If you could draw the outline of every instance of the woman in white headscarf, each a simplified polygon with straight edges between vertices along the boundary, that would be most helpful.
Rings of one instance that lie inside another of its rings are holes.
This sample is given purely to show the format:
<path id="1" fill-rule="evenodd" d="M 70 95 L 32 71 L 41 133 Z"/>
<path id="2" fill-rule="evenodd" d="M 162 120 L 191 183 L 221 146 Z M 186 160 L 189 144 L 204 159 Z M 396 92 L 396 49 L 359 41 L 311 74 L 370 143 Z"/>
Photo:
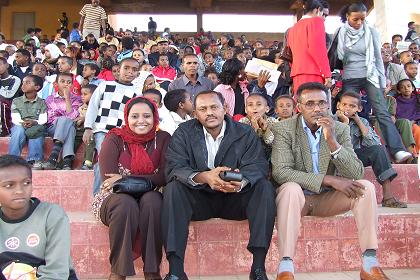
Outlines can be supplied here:
<path id="1" fill-rule="evenodd" d="M 148 90 L 152 89 L 156 89 L 157 90 L 161 93 L 161 97 L 160 104 L 157 104 L 159 113 L 159 115 L 160 121 L 168 116 L 169 116 L 169 112 L 167 108 L 165 107 L 163 103 L 163 99 L 167 93 L 165 89 L 161 88 L 157 82 L 154 76 L 151 72 L 147 71 L 140 71 L 139 76 L 132 82 L 136 91 L 136 92 L 140 92 L 143 94 Z"/>
<path id="2" fill-rule="evenodd" d="M 344 7 L 341 12 L 341 18 L 345 25 L 337 31 L 334 40 L 337 40 L 337 58 L 343 62 L 343 92 L 352 91 L 359 93 L 363 89 L 366 93 L 370 104 L 377 119 L 385 141 L 396 162 L 404 162 L 413 155 L 406 151 L 396 128 L 386 107 L 383 90 L 386 86 L 385 72 L 381 54 L 381 47 L 379 35 L 377 31 L 366 24 L 367 9 L 365 5 L 361 3 L 354 3 Z"/>
<path id="3" fill-rule="evenodd" d="M 63 56 L 63 54 L 58 47 L 54 44 L 48 44 L 45 48 L 45 55 L 44 53 L 45 59 L 44 57 L 43 64 L 47 67 L 47 71 L 51 74 L 54 73 L 56 69 L 56 65 L 57 61 L 60 56 Z"/>

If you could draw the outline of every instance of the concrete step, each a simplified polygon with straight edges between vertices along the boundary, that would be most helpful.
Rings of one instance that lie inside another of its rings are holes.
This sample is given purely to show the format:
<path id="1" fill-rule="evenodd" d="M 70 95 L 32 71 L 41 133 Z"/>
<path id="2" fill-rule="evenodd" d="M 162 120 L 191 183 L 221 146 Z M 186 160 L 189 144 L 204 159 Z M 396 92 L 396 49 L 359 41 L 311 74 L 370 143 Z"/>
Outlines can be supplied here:
<path id="1" fill-rule="evenodd" d="M 331 272 L 309 273 L 295 273 L 295 280 L 360 280 L 359 271 L 346 271 L 344 272 Z M 395 269 L 389 270 L 385 270 L 385 272 L 390 279 L 399 280 L 418 280 L 420 276 L 420 269 Z M 243 275 L 217 276 L 190 277 L 188 278 L 191 280 L 249 280 L 249 274 L 245 274 Z M 272 274 L 267 276 L 271 280 L 275 280 L 277 275 Z M 144 279 L 139 277 L 131 277 L 127 279 L 133 280 Z M 106 280 L 109 278 L 103 278 L 101 279 L 94 279 L 97 280 Z M 90 278 L 80 279 L 83 280 Z"/>
<path id="2" fill-rule="evenodd" d="M 90 211 L 90 206 L 92 201 L 93 171 L 83 171 L 79 170 L 65 171 L 60 170 L 48 171 L 45 170 L 41 171 L 33 171 L 34 194 L 42 200 L 54 202 L 59 204 L 67 211 Z M 420 181 L 418 178 L 416 165 L 393 165 L 400 175 L 393 182 L 395 195 L 401 200 L 408 203 L 420 203 Z M 382 201 L 382 189 L 376 181 L 371 168 L 366 168 L 365 177 L 375 183 L 378 204 Z"/>
<path id="3" fill-rule="evenodd" d="M 191 222 L 185 264 L 186 272 L 192 276 L 239 275 L 249 273 L 252 257 L 246 248 L 249 237 L 249 229 L 246 221 L 230 221 L 218 219 L 213 219 L 203 222 Z M 305 217 L 298 242 L 297 253 L 295 260 L 296 270 L 300 272 L 331 272 L 338 271 L 359 270 L 361 262 L 356 226 L 352 214 L 349 212 L 339 216 L 327 218 Z M 401 209 L 379 208 L 379 236 L 380 242 L 379 259 L 383 268 L 420 268 L 420 204 L 410 204 L 408 209 Z M 82 279 L 105 278 L 109 275 L 109 244 L 107 227 L 96 221 L 90 213 L 84 212 L 70 212 L 72 236 L 72 256 L 78 274 Z M 272 242 L 266 262 L 267 270 L 271 273 L 275 273 L 279 259 L 277 247 L 277 231 L 275 228 Z M 142 275 L 141 269 L 142 265 L 141 261 L 137 259 L 136 264 L 138 275 Z M 162 274 L 168 272 L 168 265 L 165 259 L 162 265 Z"/>
<path id="4" fill-rule="evenodd" d="M 75 159 L 73 163 L 73 169 L 80 169 L 83 163 L 84 153 L 84 146 L 82 143 L 76 152 Z M 52 150 L 53 145 L 53 141 L 51 137 L 47 137 L 45 138 L 44 147 L 44 154 L 46 160 L 50 154 Z M 10 140 L 10 137 L 0 137 L 0 155 L 9 153 L 8 152 L 8 144 Z M 27 146 L 26 144 L 22 151 L 22 157 L 26 158 L 27 154 Z"/>

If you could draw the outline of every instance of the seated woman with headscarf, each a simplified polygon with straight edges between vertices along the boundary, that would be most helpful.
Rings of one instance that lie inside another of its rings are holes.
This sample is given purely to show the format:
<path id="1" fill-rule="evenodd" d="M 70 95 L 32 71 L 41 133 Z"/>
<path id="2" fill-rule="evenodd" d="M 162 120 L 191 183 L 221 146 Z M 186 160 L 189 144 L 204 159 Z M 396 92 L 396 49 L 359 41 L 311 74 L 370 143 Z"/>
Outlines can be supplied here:
<path id="1" fill-rule="evenodd" d="M 162 202 L 162 194 L 156 190 L 144 193 L 139 200 L 127 194 L 111 192 L 114 182 L 123 177 L 128 175 L 141 177 L 150 180 L 155 189 L 164 186 L 166 182 L 164 173 L 165 155 L 170 138 L 169 133 L 162 131 L 155 131 L 159 121 L 157 109 L 153 102 L 143 97 L 136 97 L 127 102 L 124 111 L 125 125 L 120 128 L 115 128 L 110 131 L 103 142 L 101 151 L 99 155 L 99 162 L 103 183 L 100 191 L 95 197 L 93 205 L 93 211 L 96 217 L 109 228 L 111 274 L 109 279 L 124 279 L 128 276 L 135 275 L 135 271 L 133 261 L 141 255 L 144 265 L 143 269 L 145 278 L 151 280 L 161 279 L 159 269 L 162 257 L 162 240 L 160 226 L 160 214 Z"/>
<path id="2" fill-rule="evenodd" d="M 43 64 L 46 66 L 48 74 L 54 74 L 56 71 L 56 64 L 60 56 L 63 56 L 63 54 L 58 47 L 54 44 L 48 44 L 45 48 L 45 55 L 44 53 L 45 59 L 44 57 Z"/>

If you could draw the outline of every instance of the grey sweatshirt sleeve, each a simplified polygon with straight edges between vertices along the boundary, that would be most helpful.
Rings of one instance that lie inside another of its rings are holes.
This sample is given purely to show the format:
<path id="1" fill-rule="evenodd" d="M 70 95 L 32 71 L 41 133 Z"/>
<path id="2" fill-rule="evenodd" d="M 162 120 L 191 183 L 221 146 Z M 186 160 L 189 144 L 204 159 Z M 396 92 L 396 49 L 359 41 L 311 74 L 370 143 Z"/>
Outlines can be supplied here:
<path id="1" fill-rule="evenodd" d="M 45 227 L 46 232 L 45 265 L 38 266 L 38 273 L 40 276 L 37 280 L 47 280 L 68 279 L 71 266 L 70 249 L 71 244 L 70 231 L 70 225 L 69 220 L 63 209 L 57 205 L 52 205 L 48 214 Z"/>

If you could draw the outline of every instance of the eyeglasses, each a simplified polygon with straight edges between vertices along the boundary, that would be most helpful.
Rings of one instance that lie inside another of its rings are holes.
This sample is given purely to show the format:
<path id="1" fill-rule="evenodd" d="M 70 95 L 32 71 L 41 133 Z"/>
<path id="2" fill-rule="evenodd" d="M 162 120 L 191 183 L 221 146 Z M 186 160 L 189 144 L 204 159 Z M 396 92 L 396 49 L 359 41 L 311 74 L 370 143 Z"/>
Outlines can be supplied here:
<path id="1" fill-rule="evenodd" d="M 324 13 L 321 15 L 325 18 L 326 18 L 330 15 L 325 13 Z"/>
<path id="2" fill-rule="evenodd" d="M 329 107 L 329 103 L 327 101 L 323 100 L 322 100 L 318 102 L 310 101 L 309 101 L 306 103 L 305 104 L 301 103 L 307 110 L 313 110 L 317 107 L 315 106 L 318 106 L 320 110 L 325 109 Z"/>

